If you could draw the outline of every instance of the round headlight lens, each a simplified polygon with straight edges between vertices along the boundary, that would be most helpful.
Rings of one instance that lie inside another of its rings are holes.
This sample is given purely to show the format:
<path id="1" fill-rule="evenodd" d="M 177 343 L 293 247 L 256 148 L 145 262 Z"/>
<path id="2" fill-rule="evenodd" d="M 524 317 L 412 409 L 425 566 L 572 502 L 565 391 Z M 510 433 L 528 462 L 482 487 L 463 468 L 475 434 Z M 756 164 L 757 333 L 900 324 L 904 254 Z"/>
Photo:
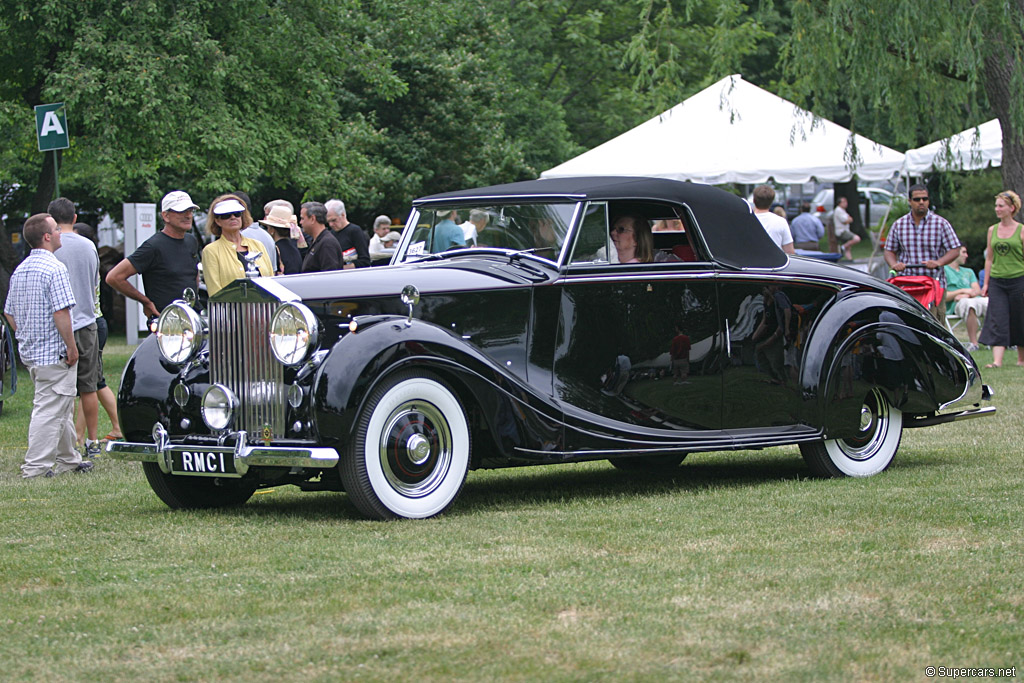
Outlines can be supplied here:
<path id="1" fill-rule="evenodd" d="M 236 397 L 228 388 L 220 384 L 214 384 L 207 389 L 203 396 L 201 413 L 205 424 L 213 430 L 223 430 L 229 427 L 238 404 Z"/>
<path id="2" fill-rule="evenodd" d="M 156 336 L 161 355 L 168 361 L 177 364 L 184 363 L 191 359 L 198 353 L 203 342 L 203 333 L 202 322 L 199 315 L 190 307 L 178 301 L 167 306 L 161 314 L 157 323 Z"/>
<path id="3" fill-rule="evenodd" d="M 318 337 L 318 327 L 316 317 L 309 308 L 299 303 L 289 302 L 278 307 L 272 318 L 270 332 L 270 346 L 275 357 L 282 363 L 289 365 L 295 365 L 303 362 L 317 345 Z"/>

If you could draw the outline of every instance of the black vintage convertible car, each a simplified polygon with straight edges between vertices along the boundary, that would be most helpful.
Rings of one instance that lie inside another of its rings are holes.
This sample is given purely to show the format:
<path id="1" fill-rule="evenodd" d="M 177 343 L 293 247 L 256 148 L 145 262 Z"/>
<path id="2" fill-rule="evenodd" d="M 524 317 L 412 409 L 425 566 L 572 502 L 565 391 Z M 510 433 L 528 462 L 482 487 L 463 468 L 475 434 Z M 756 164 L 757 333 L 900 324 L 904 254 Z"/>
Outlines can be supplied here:
<path id="1" fill-rule="evenodd" d="M 443 512 L 456 500 L 470 469 L 607 459 L 621 470 L 677 468 L 688 453 L 797 444 L 811 472 L 823 476 L 870 476 L 887 469 L 898 450 L 903 429 L 990 414 L 987 389 L 970 354 L 914 300 L 899 289 L 848 268 L 783 254 L 769 238 L 743 200 L 715 188 L 654 178 L 573 178 L 532 181 L 442 194 L 416 200 L 391 267 L 235 281 L 212 297 L 203 313 L 186 299 L 162 311 L 157 332 L 142 343 L 125 369 L 118 400 L 127 441 L 107 444 L 111 455 L 142 461 L 146 477 L 159 498 L 175 509 L 243 504 L 257 488 L 291 483 L 307 490 L 342 490 L 361 513 L 374 518 L 424 518 Z M 632 224 L 638 257 L 622 263 L 616 245 Z M 473 246 L 459 245 L 473 232 Z"/>
<path id="2" fill-rule="evenodd" d="M 0 414 L 2 414 L 4 400 L 11 397 L 15 393 L 17 385 L 17 362 L 14 341 L 15 337 L 8 324 L 7 320 L 0 316 Z"/>

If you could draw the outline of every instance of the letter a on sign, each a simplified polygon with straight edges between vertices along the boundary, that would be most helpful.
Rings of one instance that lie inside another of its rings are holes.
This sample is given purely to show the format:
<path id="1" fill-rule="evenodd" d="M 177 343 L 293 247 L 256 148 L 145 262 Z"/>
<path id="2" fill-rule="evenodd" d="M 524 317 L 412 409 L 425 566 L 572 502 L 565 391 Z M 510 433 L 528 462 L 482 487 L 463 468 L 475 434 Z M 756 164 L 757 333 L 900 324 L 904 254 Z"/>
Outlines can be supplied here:
<path id="1" fill-rule="evenodd" d="M 44 114 L 44 117 L 40 136 L 45 136 L 51 133 L 56 133 L 62 136 L 65 132 L 58 117 L 55 112 L 49 111 Z"/>
<path id="2" fill-rule="evenodd" d="M 39 150 L 44 151 L 69 148 L 69 137 L 67 128 L 65 103 L 53 103 L 55 104 L 39 105 L 35 107 L 35 116 Z"/>

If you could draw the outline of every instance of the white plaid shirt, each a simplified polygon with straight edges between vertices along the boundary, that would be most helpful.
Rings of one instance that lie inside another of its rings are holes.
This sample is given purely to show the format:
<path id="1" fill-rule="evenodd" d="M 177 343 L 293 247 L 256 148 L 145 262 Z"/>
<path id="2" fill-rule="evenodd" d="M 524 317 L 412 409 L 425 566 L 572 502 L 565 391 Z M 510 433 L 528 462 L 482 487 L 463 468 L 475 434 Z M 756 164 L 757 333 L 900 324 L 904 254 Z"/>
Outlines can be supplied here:
<path id="1" fill-rule="evenodd" d="M 59 363 L 66 352 L 66 346 L 57 329 L 52 315 L 57 311 L 74 306 L 76 302 L 72 292 L 68 270 L 52 253 L 44 249 L 33 249 L 11 276 L 8 295 L 4 311 L 15 319 L 20 358 L 28 365 L 51 365 Z"/>

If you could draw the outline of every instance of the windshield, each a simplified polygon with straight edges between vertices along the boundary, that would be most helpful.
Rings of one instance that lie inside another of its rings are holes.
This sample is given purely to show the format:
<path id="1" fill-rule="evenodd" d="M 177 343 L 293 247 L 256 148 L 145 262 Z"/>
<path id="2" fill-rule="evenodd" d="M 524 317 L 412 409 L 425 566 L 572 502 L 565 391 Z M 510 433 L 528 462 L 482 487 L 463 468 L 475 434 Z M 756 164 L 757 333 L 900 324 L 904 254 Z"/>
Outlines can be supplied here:
<path id="1" fill-rule="evenodd" d="M 479 248 L 496 248 L 517 251 L 531 251 L 542 258 L 557 261 L 570 226 L 576 205 L 572 203 L 526 203 L 522 204 L 489 204 L 449 206 L 435 205 L 420 207 L 412 235 L 400 260 L 415 260 L 425 255 L 457 250 Z"/>

